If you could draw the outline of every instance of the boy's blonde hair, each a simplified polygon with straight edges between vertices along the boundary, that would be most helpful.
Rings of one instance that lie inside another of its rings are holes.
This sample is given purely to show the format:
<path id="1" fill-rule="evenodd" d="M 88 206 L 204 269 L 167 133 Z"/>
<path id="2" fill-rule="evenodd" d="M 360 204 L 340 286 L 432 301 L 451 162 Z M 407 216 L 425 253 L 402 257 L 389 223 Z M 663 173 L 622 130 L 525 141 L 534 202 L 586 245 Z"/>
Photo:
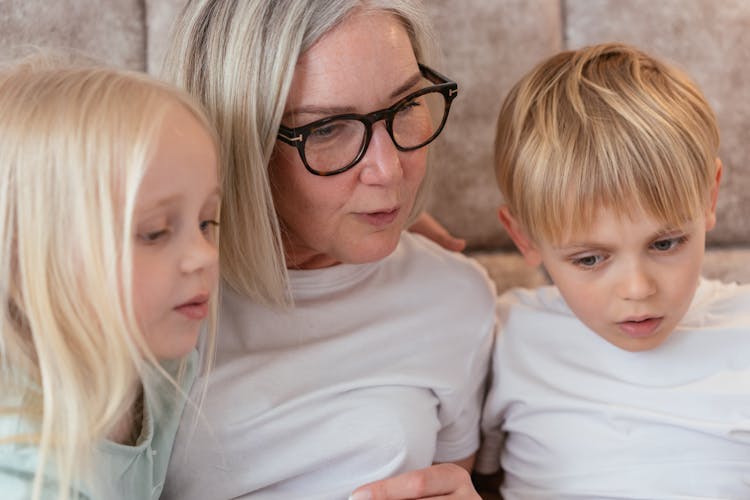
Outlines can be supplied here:
<path id="1" fill-rule="evenodd" d="M 223 188 L 221 259 L 222 276 L 230 287 L 242 294 L 270 304 L 288 304 L 288 283 L 280 227 L 273 201 L 268 171 L 297 61 L 315 42 L 356 11 L 387 11 L 397 16 L 406 28 L 419 61 L 428 65 L 434 53 L 434 38 L 428 20 L 418 0 L 283 0 L 265 1 L 215 0 L 191 0 L 177 20 L 165 61 L 164 76 L 200 99 L 217 129 L 221 144 L 225 180 Z M 412 213 L 420 211 L 423 197 L 421 193 Z"/>
<path id="2" fill-rule="evenodd" d="M 0 417 L 20 417 L 27 429 L 13 436 L 0 436 L 2 446 L 35 446 L 40 454 L 32 498 L 41 498 L 46 478 L 55 477 L 59 498 L 69 498 L 74 490 L 91 488 L 96 479 L 89 475 L 94 444 L 105 437 L 133 406 L 138 380 L 144 381 L 144 397 L 151 397 L 149 381 L 164 380 L 147 374 L 170 376 L 159 367 L 138 329 L 132 303 L 132 271 L 133 214 L 136 195 L 159 138 L 162 122 L 169 109 L 179 105 L 190 111 L 210 132 L 211 127 L 187 95 L 139 74 L 103 68 L 76 66 L 60 67 L 44 58 L 36 57 L 0 71 L 0 323 Z"/>
<path id="3" fill-rule="evenodd" d="M 541 63 L 514 86 L 502 106 L 497 125 L 495 169 L 498 184 L 511 213 L 532 239 L 559 242 L 566 236 L 589 226 L 598 208 L 610 208 L 628 216 L 638 209 L 666 223 L 678 225 L 705 213 L 715 179 L 719 137 L 715 116 L 697 86 L 681 72 L 627 45 L 610 43 L 560 53 Z"/>

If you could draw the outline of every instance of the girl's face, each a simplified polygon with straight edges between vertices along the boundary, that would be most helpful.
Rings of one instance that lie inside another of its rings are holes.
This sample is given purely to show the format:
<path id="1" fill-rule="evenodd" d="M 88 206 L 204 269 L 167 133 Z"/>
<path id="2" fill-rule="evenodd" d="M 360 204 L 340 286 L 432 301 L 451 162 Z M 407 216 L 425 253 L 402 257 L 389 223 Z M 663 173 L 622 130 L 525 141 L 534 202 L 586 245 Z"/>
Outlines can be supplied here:
<path id="1" fill-rule="evenodd" d="M 166 116 L 155 154 L 146 172 L 137 196 L 134 218 L 133 294 L 136 317 L 150 350 L 158 359 L 174 359 L 186 355 L 195 347 L 201 326 L 209 311 L 209 299 L 218 282 L 218 258 L 216 232 L 220 202 L 220 193 L 217 160 L 213 141 L 193 115 L 181 106 L 174 106 Z"/>
<path id="2" fill-rule="evenodd" d="M 342 263 L 361 263 L 379 260 L 393 252 L 410 214 L 426 170 L 426 147 L 410 152 L 398 152 L 382 122 L 373 125 L 373 135 L 366 153 L 360 162 L 348 171 L 329 177 L 315 176 L 306 170 L 296 149 L 278 141 L 274 158 L 269 168 L 277 211 L 282 225 L 288 267 L 319 268 Z M 324 36 L 302 56 L 297 65 L 282 122 L 287 127 L 300 126 L 333 115 L 347 113 L 365 114 L 388 107 L 424 85 L 409 36 L 397 18 L 386 13 L 366 12 L 355 14 Z"/>

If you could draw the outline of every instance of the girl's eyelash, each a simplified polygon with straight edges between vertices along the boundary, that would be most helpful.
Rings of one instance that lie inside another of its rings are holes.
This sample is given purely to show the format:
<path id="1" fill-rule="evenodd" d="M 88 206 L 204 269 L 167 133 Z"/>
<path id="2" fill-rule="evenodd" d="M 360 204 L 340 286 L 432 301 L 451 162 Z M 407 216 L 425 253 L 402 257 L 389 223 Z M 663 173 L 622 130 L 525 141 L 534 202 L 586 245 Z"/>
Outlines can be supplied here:
<path id="1" fill-rule="evenodd" d="M 145 231 L 137 233 L 137 237 L 143 242 L 148 245 L 160 243 L 164 238 L 168 236 L 171 231 L 169 227 L 152 231 Z M 204 220 L 200 222 L 200 229 L 204 232 L 208 231 L 212 227 L 218 227 L 220 224 L 218 220 L 208 219 L 210 220 Z"/>
<path id="2" fill-rule="evenodd" d="M 168 234 L 168 229 L 165 228 L 160 230 L 147 232 L 139 233 L 139 238 L 148 244 L 152 244 L 157 242 Z"/>
<path id="3" fill-rule="evenodd" d="M 218 220 L 208 219 L 210 220 L 207 220 L 201 221 L 200 226 L 201 231 L 205 233 L 209 232 L 211 228 L 217 228 L 221 225 L 220 224 Z"/>

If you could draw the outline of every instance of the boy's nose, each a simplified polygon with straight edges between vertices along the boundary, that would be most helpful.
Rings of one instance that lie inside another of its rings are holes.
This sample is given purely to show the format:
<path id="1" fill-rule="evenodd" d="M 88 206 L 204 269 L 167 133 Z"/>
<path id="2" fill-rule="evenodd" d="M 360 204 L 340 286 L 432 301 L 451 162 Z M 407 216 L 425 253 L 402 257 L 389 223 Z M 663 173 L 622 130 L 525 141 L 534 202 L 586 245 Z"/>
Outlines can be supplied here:
<path id="1" fill-rule="evenodd" d="M 641 265 L 636 264 L 626 269 L 618 285 L 618 293 L 620 297 L 626 300 L 643 300 L 653 295 L 656 291 L 656 284 L 648 270 Z"/>

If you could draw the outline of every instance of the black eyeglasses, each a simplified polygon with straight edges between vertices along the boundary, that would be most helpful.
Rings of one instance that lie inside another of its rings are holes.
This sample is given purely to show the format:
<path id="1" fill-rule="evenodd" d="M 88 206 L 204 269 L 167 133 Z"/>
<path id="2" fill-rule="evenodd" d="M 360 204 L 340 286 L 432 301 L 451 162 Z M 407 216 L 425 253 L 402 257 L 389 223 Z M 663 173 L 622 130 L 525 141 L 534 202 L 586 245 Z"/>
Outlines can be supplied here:
<path id="1" fill-rule="evenodd" d="M 458 92 L 458 84 L 424 65 L 419 65 L 422 76 L 434 84 L 408 95 L 389 108 L 366 114 L 344 114 L 327 117 L 299 127 L 291 128 L 281 126 L 277 138 L 283 142 L 297 148 L 305 168 L 314 175 L 327 176 L 341 173 L 355 166 L 365 154 L 372 136 L 372 125 L 378 121 L 385 120 L 386 128 L 398 151 L 410 151 L 426 146 L 440 134 L 447 120 L 451 104 Z"/>

